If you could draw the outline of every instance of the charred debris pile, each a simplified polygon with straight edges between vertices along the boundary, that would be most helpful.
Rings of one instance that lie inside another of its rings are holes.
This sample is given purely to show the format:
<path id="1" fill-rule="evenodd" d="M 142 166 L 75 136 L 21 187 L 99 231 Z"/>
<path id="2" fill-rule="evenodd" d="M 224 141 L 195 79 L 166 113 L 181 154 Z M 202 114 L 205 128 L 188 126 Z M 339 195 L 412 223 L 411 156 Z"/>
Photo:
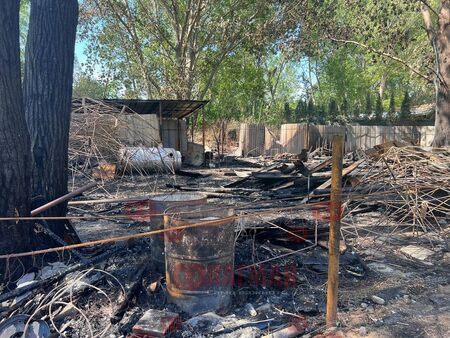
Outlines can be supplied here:
<path id="1" fill-rule="evenodd" d="M 212 169 L 188 169 L 172 175 L 170 181 L 142 171 L 134 184 L 147 184 L 150 179 L 155 193 L 136 197 L 136 188 L 127 193 L 128 179 L 113 169 L 105 180 L 105 171 L 96 177 L 103 190 L 75 198 L 69 204 L 78 231 L 106 222 L 126 230 L 126 236 L 109 236 L 105 241 L 89 242 L 79 248 L 34 256 L 36 263 L 33 271 L 24 271 L 0 287 L 0 336 L 11 337 L 26 330 L 40 337 L 59 336 L 108 337 L 260 337 L 294 337 L 303 333 L 317 334 L 324 331 L 326 292 L 331 155 L 327 149 L 322 148 L 311 153 L 283 154 L 273 158 L 233 159 L 228 166 Z M 448 235 L 450 156 L 447 149 L 427 149 L 389 142 L 368 151 L 345 155 L 343 174 L 341 259 L 340 263 L 341 287 L 348 288 L 367 278 L 371 267 L 366 264 L 368 238 L 379 245 L 381 239 L 409 233 L 414 244 L 432 241 L 435 245 Z M 85 116 L 74 127 L 71 148 L 71 167 L 80 175 L 101 164 L 105 170 L 112 161 L 104 144 L 122 145 L 109 131 L 92 128 L 97 120 L 107 117 L 94 112 L 88 121 Z M 405 250 L 412 264 L 430 265 L 433 255 L 417 257 Z M 96 143 L 83 143 L 81 130 L 96 129 Z M 111 194 L 118 186 L 123 193 L 119 199 Z M 347 311 L 350 305 L 342 301 L 340 311 Z"/>

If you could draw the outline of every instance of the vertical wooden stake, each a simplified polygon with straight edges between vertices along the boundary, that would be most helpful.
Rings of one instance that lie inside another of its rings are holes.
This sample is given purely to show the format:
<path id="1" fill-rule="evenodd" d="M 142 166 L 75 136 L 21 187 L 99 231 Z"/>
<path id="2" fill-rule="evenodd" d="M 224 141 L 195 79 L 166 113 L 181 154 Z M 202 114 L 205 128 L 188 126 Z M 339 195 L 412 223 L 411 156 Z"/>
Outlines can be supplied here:
<path id="1" fill-rule="evenodd" d="M 337 314 L 338 290 L 339 280 L 339 257 L 340 229 L 341 207 L 342 170 L 343 166 L 344 142 L 344 138 L 342 135 L 338 135 L 333 138 L 332 161 L 332 177 L 331 188 L 330 211 L 329 245 L 328 277 L 327 290 L 326 324 L 328 328 L 336 326 Z"/>
<path id="2" fill-rule="evenodd" d="M 163 137 L 163 130 L 162 132 L 163 127 L 162 110 L 162 104 L 163 103 L 159 102 L 159 123 L 160 139 L 161 143 L 163 146 L 164 148 Z"/>
<path id="3" fill-rule="evenodd" d="M 202 142 L 204 150 L 205 150 L 205 141 L 206 143 L 205 138 L 205 110 L 203 107 L 202 112 Z"/>

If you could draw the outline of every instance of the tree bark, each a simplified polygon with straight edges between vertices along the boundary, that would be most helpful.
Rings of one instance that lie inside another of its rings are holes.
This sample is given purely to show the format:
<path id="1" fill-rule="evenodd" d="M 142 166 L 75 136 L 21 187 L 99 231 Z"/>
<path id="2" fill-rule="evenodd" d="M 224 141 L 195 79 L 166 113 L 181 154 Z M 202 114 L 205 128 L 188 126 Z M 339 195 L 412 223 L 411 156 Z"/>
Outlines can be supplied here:
<path id="1" fill-rule="evenodd" d="M 39 206 L 67 193 L 68 169 L 68 145 L 73 78 L 74 50 L 78 17 L 78 4 L 76 0 L 31 0 L 30 20 L 27 40 L 24 83 L 24 96 L 26 119 L 31 140 L 32 162 L 32 187 L 33 207 Z M 67 242 L 77 242 L 78 238 L 69 222 L 49 222 L 51 230 Z M 50 216 L 64 216 L 67 211 L 67 202 L 46 211 L 43 215 Z"/>
<path id="2" fill-rule="evenodd" d="M 21 83 L 19 36 L 19 0 L 0 0 L 0 150 L 0 215 L 5 217 L 28 216 L 30 211 L 29 198 L 30 166 L 30 142 L 25 119 Z M 19 221 L 18 223 L 12 222 L 0 222 L 0 251 L 3 254 L 29 250 L 32 229 L 30 224 Z M 0 261 L 0 266 L 4 266 L 4 261 Z"/>
<path id="3" fill-rule="evenodd" d="M 379 93 L 381 100 L 383 99 L 386 86 L 386 74 L 384 74 L 381 76 L 379 88 Z"/>
<path id="4" fill-rule="evenodd" d="M 441 6 L 439 13 L 437 34 L 436 35 L 436 56 L 437 62 L 436 99 L 435 135 L 433 145 L 438 147 L 445 146 L 450 146 L 450 0 L 443 0 Z"/>
<path id="5" fill-rule="evenodd" d="M 434 79 L 436 94 L 435 134 L 433 142 L 433 146 L 439 147 L 450 145 L 450 0 L 442 0 L 438 16 L 437 28 L 434 27 L 430 7 L 424 2 L 421 6 L 421 10 L 428 38 L 432 46 L 435 58 L 435 79 Z"/>

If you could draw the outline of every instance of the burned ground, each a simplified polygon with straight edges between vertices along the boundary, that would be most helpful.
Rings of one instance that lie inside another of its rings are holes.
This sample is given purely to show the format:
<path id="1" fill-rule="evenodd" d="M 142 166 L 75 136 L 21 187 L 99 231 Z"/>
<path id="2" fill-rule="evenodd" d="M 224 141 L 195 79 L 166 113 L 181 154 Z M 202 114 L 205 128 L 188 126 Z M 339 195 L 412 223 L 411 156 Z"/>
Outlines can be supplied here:
<path id="1" fill-rule="evenodd" d="M 222 207 L 232 207 L 240 217 L 235 223 L 234 282 L 231 305 L 216 314 L 193 316 L 183 312 L 167 299 L 165 276 L 157 272 L 150 258 L 151 247 L 148 237 L 79 249 L 86 260 L 105 253 L 107 257 L 94 264 L 77 263 L 78 258 L 69 252 L 60 253 L 59 260 L 66 266 L 81 265 L 71 274 L 43 285 L 19 297 L 2 300 L 2 318 L 20 313 L 42 318 L 69 337 L 84 337 L 102 333 L 106 336 L 127 336 L 144 313 L 150 309 L 179 314 L 181 322 L 172 326 L 169 336 L 178 337 L 202 336 L 247 337 L 261 336 L 291 326 L 297 327 L 300 335 L 313 336 L 325 330 L 324 322 L 328 260 L 327 245 L 329 219 L 326 182 L 329 178 L 329 165 L 313 170 L 328 160 L 328 153 L 300 163 L 293 158 L 247 160 L 228 158 L 214 168 L 204 169 L 188 168 L 178 175 L 124 176 L 104 184 L 70 203 L 70 216 L 82 218 L 72 220 L 83 242 L 144 232 L 151 230 L 146 201 L 128 198 L 178 190 L 202 192 L 208 196 L 208 203 Z M 432 192 L 423 189 L 429 186 L 431 181 L 424 179 L 414 193 L 407 189 L 398 194 L 396 184 L 407 184 L 406 176 L 400 177 L 399 172 L 412 169 L 398 160 L 408 150 L 387 150 L 384 156 L 365 160 L 344 178 L 344 199 L 341 238 L 339 305 L 339 328 L 347 337 L 444 337 L 448 334 L 450 289 L 447 204 L 444 185 L 432 187 Z M 442 175 L 449 170 L 447 159 L 424 151 L 427 161 L 433 161 Z M 424 202 L 427 196 L 433 197 L 414 210 L 412 205 L 397 203 L 406 194 Z M 30 279 L 42 280 L 43 260 L 38 263 Z M 87 182 L 79 176 L 70 182 L 80 187 Z M 307 202 L 303 202 L 307 193 L 316 189 Z M 385 179 L 393 174 L 397 179 L 390 183 Z M 349 157 L 346 161 L 345 168 L 355 162 Z M 102 203 L 85 202 L 102 199 L 110 199 Z M 383 157 L 392 168 L 381 165 Z M 312 179 L 305 183 L 308 171 Z"/>

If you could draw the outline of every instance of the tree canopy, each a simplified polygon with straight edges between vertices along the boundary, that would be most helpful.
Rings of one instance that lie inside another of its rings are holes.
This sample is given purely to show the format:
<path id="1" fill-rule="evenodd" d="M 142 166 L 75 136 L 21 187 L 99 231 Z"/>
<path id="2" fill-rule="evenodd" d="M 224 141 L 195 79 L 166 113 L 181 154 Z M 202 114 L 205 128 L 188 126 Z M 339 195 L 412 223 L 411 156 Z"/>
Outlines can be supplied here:
<path id="1" fill-rule="evenodd" d="M 252 120 L 274 123 L 304 121 L 317 121 L 345 123 L 356 118 L 375 119 L 382 123 L 392 123 L 394 119 L 384 117 L 396 115 L 407 90 L 412 106 L 433 102 L 435 98 L 436 57 L 430 45 L 429 33 L 424 27 L 424 2 L 405 0 L 321 0 L 274 1 L 160 0 L 84 0 L 81 5 L 81 31 L 79 39 L 86 44 L 88 62 L 80 68 L 87 77 L 79 77 L 80 81 L 88 79 L 108 84 L 107 95 L 113 96 L 161 98 L 210 99 L 207 118 L 212 121 L 218 118 Z M 431 24 L 437 25 L 437 12 L 447 1 L 434 0 L 426 3 L 433 16 Z M 286 117 L 286 103 L 296 112 Z M 296 109 L 300 100 L 304 105 Z"/>

